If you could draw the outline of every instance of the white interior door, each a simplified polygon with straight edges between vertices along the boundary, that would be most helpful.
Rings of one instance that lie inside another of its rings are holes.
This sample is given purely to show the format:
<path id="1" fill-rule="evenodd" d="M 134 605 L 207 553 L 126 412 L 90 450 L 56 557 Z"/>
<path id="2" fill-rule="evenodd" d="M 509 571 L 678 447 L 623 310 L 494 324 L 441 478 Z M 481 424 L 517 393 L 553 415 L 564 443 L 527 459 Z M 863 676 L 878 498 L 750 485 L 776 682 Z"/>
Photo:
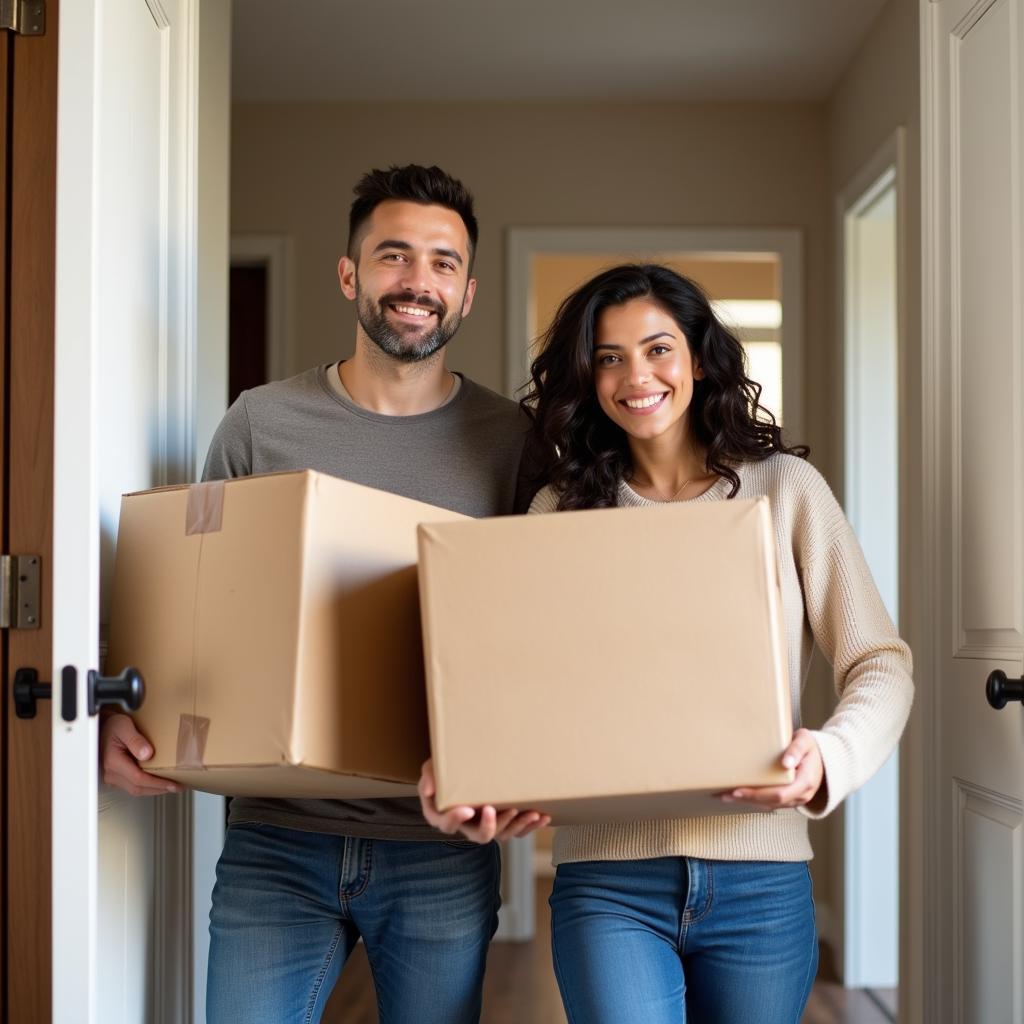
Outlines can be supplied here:
<path id="1" fill-rule="evenodd" d="M 88 1024 L 180 1019 L 190 993 L 180 983 L 183 952 L 164 898 L 175 890 L 165 868 L 179 859 L 186 837 L 172 826 L 187 813 L 187 797 L 135 801 L 98 785 L 97 719 L 87 714 L 86 672 L 103 668 L 101 643 L 121 492 L 188 478 L 193 463 L 195 300 L 194 152 L 196 131 L 195 0 L 76 0 L 62 5 L 59 46 L 53 612 L 53 1008 L 57 1024 Z"/>
<path id="2" fill-rule="evenodd" d="M 1021 160 L 1024 0 L 944 0 L 923 5 L 924 310 L 926 490 L 934 509 L 927 524 L 934 561 L 933 677 L 919 681 L 929 689 L 935 743 L 928 811 L 933 864 L 927 902 L 925 935 L 934 945 L 926 973 L 926 1021 L 997 1024 L 1024 1021 L 1024 714 L 1016 702 L 997 712 L 985 702 L 985 681 L 994 668 L 1018 679 L 1024 667 L 1024 345 L 1021 317 L 1024 196 Z"/>

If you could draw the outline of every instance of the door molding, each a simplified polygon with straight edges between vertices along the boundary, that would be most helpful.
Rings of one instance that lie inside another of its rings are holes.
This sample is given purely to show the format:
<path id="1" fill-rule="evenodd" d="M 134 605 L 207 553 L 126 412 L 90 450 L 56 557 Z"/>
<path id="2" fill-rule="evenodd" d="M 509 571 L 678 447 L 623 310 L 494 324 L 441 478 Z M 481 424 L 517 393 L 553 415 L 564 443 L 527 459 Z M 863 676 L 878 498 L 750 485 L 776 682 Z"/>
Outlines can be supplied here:
<path id="1" fill-rule="evenodd" d="M 858 481 L 850 471 L 851 437 L 854 444 L 863 444 L 855 435 L 854 413 L 845 400 L 849 380 L 857 378 L 854 351 L 849 344 L 852 332 L 851 311 L 847 305 L 847 280 L 849 257 L 848 216 L 869 208 L 887 188 L 893 187 L 896 193 L 895 226 L 895 297 L 897 434 L 903 434 L 905 416 L 904 354 L 907 344 L 907 246 L 906 129 L 902 126 L 893 131 L 836 195 L 834 213 L 836 322 L 835 331 L 842 344 L 844 373 L 843 384 L 838 391 L 844 454 L 839 492 L 852 523 L 857 518 L 851 511 L 870 491 L 870 481 Z M 852 794 L 843 807 L 843 892 L 830 940 L 840 962 L 842 981 L 849 986 L 862 986 L 871 980 L 862 973 L 865 956 L 870 960 L 876 915 L 871 912 L 870 892 L 871 826 L 873 807 L 885 796 L 870 789 Z M 896 531 L 901 534 L 901 521 L 905 516 L 906 501 L 903 488 L 898 486 Z M 898 584 L 897 605 L 907 583 L 901 577 Z M 902 444 L 897 443 L 898 469 L 902 462 Z M 892 871 L 899 873 L 898 863 L 891 864 Z M 899 841 L 902 845 L 904 828 L 900 827 Z M 891 938 L 898 944 L 898 935 Z"/>
<path id="2" fill-rule="evenodd" d="M 934 680 L 940 611 L 938 590 L 940 529 L 941 469 L 939 464 L 940 410 L 943 368 L 939 356 L 944 297 L 941 290 L 943 247 L 948 244 L 940 229 L 944 212 L 940 169 L 949 163 L 949 154 L 943 146 L 941 63 L 943 59 L 940 1 L 931 0 L 920 7 L 921 117 L 921 313 L 920 502 L 913 514 L 913 530 L 904 527 L 911 558 L 907 579 L 914 581 L 912 594 L 909 586 L 901 603 L 909 603 L 916 678 Z M 901 962 L 912 969 L 914 1017 L 901 1014 L 901 1020 L 934 1021 L 943 1020 L 947 1009 L 942 1004 L 941 909 L 945 902 L 939 890 L 941 829 L 936 810 L 938 800 L 952 798 L 938 791 L 940 775 L 938 742 L 941 687 L 930 685 L 917 687 L 901 765 L 901 794 L 905 842 L 901 848 Z"/>

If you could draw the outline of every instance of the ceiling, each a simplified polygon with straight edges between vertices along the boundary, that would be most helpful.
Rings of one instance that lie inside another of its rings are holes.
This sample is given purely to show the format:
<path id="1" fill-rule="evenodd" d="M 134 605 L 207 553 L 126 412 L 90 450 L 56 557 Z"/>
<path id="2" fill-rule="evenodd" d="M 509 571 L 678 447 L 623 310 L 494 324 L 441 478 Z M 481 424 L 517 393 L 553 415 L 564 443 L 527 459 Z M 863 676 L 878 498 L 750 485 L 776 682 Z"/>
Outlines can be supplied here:
<path id="1" fill-rule="evenodd" d="M 527 100 L 718 101 L 820 101 L 829 95 L 887 0 L 432 0 L 233 0 L 233 92 L 235 101 L 523 101 Z"/>

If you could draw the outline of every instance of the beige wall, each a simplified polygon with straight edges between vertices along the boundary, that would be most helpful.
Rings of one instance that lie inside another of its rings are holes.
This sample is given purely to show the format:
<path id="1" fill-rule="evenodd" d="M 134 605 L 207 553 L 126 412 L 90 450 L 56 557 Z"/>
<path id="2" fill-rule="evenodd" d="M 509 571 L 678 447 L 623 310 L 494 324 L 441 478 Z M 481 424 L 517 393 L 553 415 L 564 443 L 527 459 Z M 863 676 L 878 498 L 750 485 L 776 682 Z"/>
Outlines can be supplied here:
<path id="1" fill-rule="evenodd" d="M 436 162 L 464 180 L 475 193 L 482 234 L 475 273 L 480 283 L 473 312 L 452 344 L 451 364 L 498 391 L 503 387 L 505 231 L 509 226 L 751 226 L 799 228 L 804 236 L 809 440 L 818 448 L 826 441 L 820 427 L 828 407 L 817 381 L 827 368 L 819 342 L 827 331 L 827 183 L 824 112 L 820 105 L 461 104 L 299 105 L 235 105 L 232 120 L 232 232 L 286 232 L 292 236 L 294 257 L 293 370 L 349 354 L 355 329 L 351 309 L 338 293 L 334 268 L 345 244 L 346 220 L 352 185 L 364 169 L 393 163 Z"/>

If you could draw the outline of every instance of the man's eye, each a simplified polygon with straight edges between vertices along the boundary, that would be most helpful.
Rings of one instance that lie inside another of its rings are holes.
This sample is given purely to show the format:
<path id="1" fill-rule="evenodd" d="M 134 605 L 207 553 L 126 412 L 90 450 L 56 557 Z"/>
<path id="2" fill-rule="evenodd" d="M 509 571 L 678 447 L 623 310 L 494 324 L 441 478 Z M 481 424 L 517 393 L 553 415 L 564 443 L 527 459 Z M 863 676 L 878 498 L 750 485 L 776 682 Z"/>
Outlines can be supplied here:
<path id="1" fill-rule="evenodd" d="M 399 253 L 388 253 L 381 258 L 386 261 L 401 261 L 405 258 L 403 254 Z"/>
<path id="2" fill-rule="evenodd" d="M 442 270 L 451 272 L 456 269 L 454 265 L 450 263 L 446 262 L 438 262 L 438 268 Z"/>

